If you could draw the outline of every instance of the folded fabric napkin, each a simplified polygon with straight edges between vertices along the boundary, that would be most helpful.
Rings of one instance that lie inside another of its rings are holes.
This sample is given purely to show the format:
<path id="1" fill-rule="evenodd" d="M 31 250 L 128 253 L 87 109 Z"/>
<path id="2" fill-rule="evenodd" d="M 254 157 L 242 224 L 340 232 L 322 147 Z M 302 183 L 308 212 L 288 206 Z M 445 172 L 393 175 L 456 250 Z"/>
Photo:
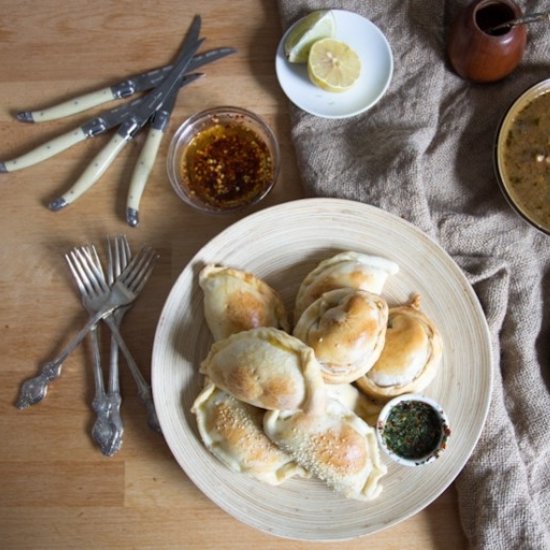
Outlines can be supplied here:
<path id="1" fill-rule="evenodd" d="M 394 75 L 387 93 L 375 107 L 363 114 L 340 120 L 317 118 L 291 105 L 292 136 L 305 189 L 309 195 L 352 199 L 374 205 L 409 220 L 439 242 L 464 270 L 479 297 L 489 324 L 494 352 L 495 382 L 489 415 L 479 443 L 457 481 L 461 522 L 472 548 L 527 549 L 550 548 L 550 439 L 548 435 L 550 412 L 550 238 L 532 228 L 512 212 L 499 191 L 493 170 L 492 159 L 496 128 L 506 109 L 523 90 L 536 82 L 549 77 L 550 26 L 546 23 L 529 26 L 526 54 L 517 71 L 499 83 L 476 85 L 459 78 L 449 67 L 445 51 L 450 24 L 467 1 L 417 2 L 410 0 L 362 1 L 278 0 L 283 30 L 309 11 L 326 8 L 344 9 L 364 15 L 387 35 L 395 59 Z M 547 8 L 546 1 L 525 1 L 524 12 L 540 12 Z"/>

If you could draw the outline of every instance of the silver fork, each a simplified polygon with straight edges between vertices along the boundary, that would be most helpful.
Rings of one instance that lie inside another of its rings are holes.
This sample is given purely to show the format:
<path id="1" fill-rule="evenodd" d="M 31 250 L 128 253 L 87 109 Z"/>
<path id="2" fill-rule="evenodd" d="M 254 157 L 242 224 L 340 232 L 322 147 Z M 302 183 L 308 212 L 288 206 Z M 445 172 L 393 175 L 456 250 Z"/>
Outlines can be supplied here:
<path id="1" fill-rule="evenodd" d="M 98 445 L 102 453 L 106 456 L 110 456 L 119 449 L 113 447 L 118 438 L 115 427 L 111 419 L 111 406 L 105 391 L 98 334 L 99 325 L 95 325 L 89 332 L 92 347 L 95 393 L 92 402 L 92 407 L 96 414 L 96 419 L 92 428 L 92 438 Z M 90 299 L 83 281 L 75 264 L 77 255 L 88 254 L 99 267 L 101 265 L 94 245 L 74 249 L 65 256 L 82 298 L 83 303 L 89 313 L 94 314 L 97 309 L 97 304 L 92 303 L 96 298 Z"/>
<path id="2" fill-rule="evenodd" d="M 124 429 L 120 413 L 121 399 L 119 380 L 119 367 L 118 363 L 119 359 L 119 349 L 114 336 L 111 335 L 110 355 L 109 380 L 107 399 L 110 409 L 110 417 L 114 432 L 118 438 L 113 439 L 113 452 L 117 451 L 121 448 Z M 131 257 L 131 250 L 127 239 L 125 235 L 116 237 L 112 240 L 108 238 L 108 257 L 107 284 L 112 285 L 121 272 L 125 268 Z M 119 329 L 123 318 L 125 314 L 131 306 L 124 306 L 114 311 L 112 317 Z"/>
<path id="3" fill-rule="evenodd" d="M 144 378 L 138 366 L 121 335 L 116 321 L 112 315 L 103 318 L 104 322 L 108 325 L 115 340 L 118 346 L 122 352 L 130 369 L 132 375 L 138 387 L 138 395 L 146 407 L 148 414 L 148 423 L 151 428 L 157 432 L 161 431 L 154 405 L 151 388 Z M 109 288 L 103 273 L 94 263 L 93 259 L 88 255 L 85 257 L 80 257 L 81 265 L 81 275 L 88 278 L 88 284 L 84 281 L 85 286 L 90 287 L 97 285 L 103 288 Z M 143 275 L 130 280 L 132 284 L 140 277 L 139 288 L 138 293 L 142 290 L 152 271 L 153 265 L 157 257 L 156 253 L 151 248 L 142 249 L 147 251 L 146 256 L 138 261 L 138 266 L 142 266 Z M 116 288 L 127 269 L 124 269 L 120 277 L 116 277 L 114 285 L 110 288 Z M 138 256 L 130 260 L 128 265 L 132 265 Z"/>
<path id="4" fill-rule="evenodd" d="M 48 384 L 60 376 L 63 362 L 81 342 L 92 328 L 103 318 L 107 316 L 118 307 L 132 303 L 136 298 L 151 273 L 153 261 L 156 255 L 149 248 L 144 248 L 130 262 L 111 288 L 103 280 L 103 284 L 96 284 L 91 287 L 91 292 L 101 304 L 95 314 L 91 315 L 87 323 L 56 358 L 42 365 L 38 375 L 23 382 L 16 406 L 21 409 L 26 408 L 41 401 L 47 393 Z M 116 342 L 120 345 L 118 338 Z"/>

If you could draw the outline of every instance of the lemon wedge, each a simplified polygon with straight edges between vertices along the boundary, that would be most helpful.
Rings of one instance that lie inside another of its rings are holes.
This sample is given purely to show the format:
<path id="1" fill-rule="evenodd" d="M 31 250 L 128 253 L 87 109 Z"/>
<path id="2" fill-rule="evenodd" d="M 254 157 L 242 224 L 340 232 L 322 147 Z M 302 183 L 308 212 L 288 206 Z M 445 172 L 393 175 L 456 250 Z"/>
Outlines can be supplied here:
<path id="1" fill-rule="evenodd" d="M 343 92 L 348 90 L 355 84 L 359 77 L 361 72 L 361 60 L 355 51 L 345 43 L 331 38 L 327 38 L 316 41 L 310 49 L 308 60 L 308 75 L 311 81 L 317 86 L 325 91 L 334 92 Z"/>
<path id="2" fill-rule="evenodd" d="M 284 52 L 289 62 L 296 63 L 307 63 L 310 49 L 313 43 L 320 39 L 334 36 L 336 26 L 334 14 L 331 10 L 318 10 L 311 13 L 298 22 L 295 27 L 291 30 L 284 43 Z"/>

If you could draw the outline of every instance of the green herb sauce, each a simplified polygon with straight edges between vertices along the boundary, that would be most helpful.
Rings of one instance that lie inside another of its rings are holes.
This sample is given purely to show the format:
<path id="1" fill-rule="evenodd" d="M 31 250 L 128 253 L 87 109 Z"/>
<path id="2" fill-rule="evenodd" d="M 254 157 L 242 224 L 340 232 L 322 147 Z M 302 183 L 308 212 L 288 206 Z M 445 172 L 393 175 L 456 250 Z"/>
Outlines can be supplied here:
<path id="1" fill-rule="evenodd" d="M 388 448 L 396 454 L 407 459 L 419 459 L 429 454 L 438 447 L 442 434 L 442 426 L 439 415 L 429 404 L 418 401 L 404 401 L 393 407 L 386 421 L 383 431 L 383 436 Z"/>

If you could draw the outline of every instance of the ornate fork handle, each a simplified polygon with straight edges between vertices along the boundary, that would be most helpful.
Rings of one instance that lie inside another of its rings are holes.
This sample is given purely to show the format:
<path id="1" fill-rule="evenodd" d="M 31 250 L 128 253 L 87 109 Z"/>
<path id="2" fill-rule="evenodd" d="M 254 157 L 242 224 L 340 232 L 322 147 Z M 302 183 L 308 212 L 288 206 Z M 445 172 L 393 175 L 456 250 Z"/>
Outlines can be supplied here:
<path id="1" fill-rule="evenodd" d="M 91 316 L 86 324 L 57 357 L 41 366 L 39 374 L 23 382 L 16 405 L 20 409 L 24 409 L 41 401 L 47 395 L 48 384 L 60 376 L 63 362 L 82 341 L 91 329 L 103 318 L 111 313 L 116 306 L 112 306 L 108 308 L 100 310 L 95 314 Z"/>
<path id="2" fill-rule="evenodd" d="M 109 452 L 109 456 L 111 456 L 120 450 L 123 442 L 123 438 L 124 428 L 120 411 L 122 402 L 119 385 L 118 374 L 118 346 L 114 337 L 111 333 L 110 361 L 109 384 L 109 388 L 106 395 L 106 399 L 109 409 L 109 418 L 112 431 Z M 118 319 L 125 308 L 123 307 L 112 314 L 115 321 L 119 325 Z"/>
<path id="3" fill-rule="evenodd" d="M 111 456 L 120 450 L 123 440 L 123 435 L 124 429 L 120 412 L 121 404 L 122 401 L 119 392 L 109 392 L 106 397 L 109 410 L 109 416 L 111 435 L 108 452 L 108 456 Z"/>
<path id="4" fill-rule="evenodd" d="M 120 393 L 118 359 L 118 353 L 119 349 L 115 337 L 111 333 L 110 357 L 109 386 L 106 398 L 110 409 L 110 420 L 113 432 L 113 436 L 111 444 L 111 455 L 119 451 L 122 445 L 124 428 L 120 412 L 122 400 Z M 112 318 L 119 329 L 123 317 L 128 308 L 124 306 L 113 312 Z"/>
<path id="5" fill-rule="evenodd" d="M 117 432 L 117 427 L 113 421 L 111 413 L 111 403 L 105 391 L 100 353 L 98 333 L 98 326 L 96 325 L 90 332 L 90 337 L 92 342 L 93 362 L 95 389 L 95 394 L 92 403 L 92 407 L 96 414 L 96 419 L 92 428 L 92 437 L 99 447 L 102 453 L 107 456 L 112 456 L 118 449 L 117 445 L 120 438 Z"/>
<path id="6" fill-rule="evenodd" d="M 152 395 L 151 387 L 142 376 L 141 372 L 123 339 L 116 323 L 111 317 L 106 317 L 104 320 L 109 327 L 119 347 L 123 354 L 130 369 L 132 375 L 138 387 L 138 395 L 146 407 L 148 414 L 148 424 L 154 431 L 161 432 L 160 424 L 156 412 Z"/>
<path id="7" fill-rule="evenodd" d="M 116 440 L 116 434 L 113 428 L 110 412 L 110 405 L 106 398 L 106 394 L 103 394 L 103 398 L 96 396 L 91 404 L 96 414 L 96 420 L 94 423 L 92 430 L 92 436 L 94 440 L 98 445 L 102 453 L 107 456 L 111 456 L 117 449 L 115 448 L 114 443 Z"/>

